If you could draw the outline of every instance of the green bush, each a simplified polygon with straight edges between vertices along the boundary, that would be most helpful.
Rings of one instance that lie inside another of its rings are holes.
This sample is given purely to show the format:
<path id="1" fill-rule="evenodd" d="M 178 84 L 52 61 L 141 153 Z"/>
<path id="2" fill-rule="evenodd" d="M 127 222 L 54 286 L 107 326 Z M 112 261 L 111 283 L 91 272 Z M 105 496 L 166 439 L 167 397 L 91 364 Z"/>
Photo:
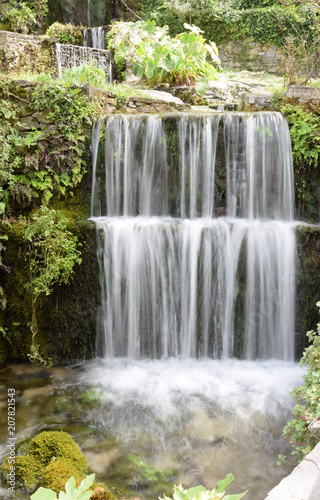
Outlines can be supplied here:
<path id="1" fill-rule="evenodd" d="M 269 7 L 273 5 L 278 5 L 279 7 L 279 2 L 276 0 L 232 0 L 231 3 L 232 7 L 236 9 L 248 9 L 264 7 Z"/>
<path id="2" fill-rule="evenodd" d="M 293 418 L 285 427 L 283 433 L 284 437 L 289 440 L 293 448 L 291 455 L 297 455 L 299 462 L 313 449 L 318 440 L 311 432 L 308 428 L 309 424 L 320 414 L 320 322 L 317 326 L 317 332 L 309 331 L 307 334 L 310 344 L 305 350 L 301 359 L 300 364 L 307 367 L 307 373 L 303 376 L 304 384 L 294 388 L 291 394 L 296 401 L 293 411 Z M 287 457 L 279 457 L 282 461 Z M 316 304 L 320 308 L 320 301 Z"/>

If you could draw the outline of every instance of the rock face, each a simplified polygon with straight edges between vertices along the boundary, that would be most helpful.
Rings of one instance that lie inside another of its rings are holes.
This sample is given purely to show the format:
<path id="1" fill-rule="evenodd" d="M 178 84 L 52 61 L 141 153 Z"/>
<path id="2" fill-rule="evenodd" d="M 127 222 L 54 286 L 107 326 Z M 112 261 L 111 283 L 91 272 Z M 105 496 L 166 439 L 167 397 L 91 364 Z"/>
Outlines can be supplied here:
<path id="1" fill-rule="evenodd" d="M 301 103 L 309 101 L 316 102 L 320 102 L 320 88 L 307 86 L 294 85 L 290 85 L 285 95 L 289 98 L 294 98 L 298 99 Z"/>
<path id="2" fill-rule="evenodd" d="M 66 23 L 70 23 L 74 25 L 91 26 L 103 26 L 112 20 L 112 3 L 105 0 L 48 0 L 49 14 L 48 24 L 49 25 L 56 21 L 66 24 Z"/>
<path id="3" fill-rule="evenodd" d="M 220 60 L 223 68 L 225 67 L 237 69 L 245 69 L 251 71 L 265 71 L 270 73 L 283 74 L 283 54 L 280 48 L 272 45 L 262 45 L 252 41 L 249 39 L 243 39 L 241 42 L 239 40 L 221 44 L 218 47 Z"/>

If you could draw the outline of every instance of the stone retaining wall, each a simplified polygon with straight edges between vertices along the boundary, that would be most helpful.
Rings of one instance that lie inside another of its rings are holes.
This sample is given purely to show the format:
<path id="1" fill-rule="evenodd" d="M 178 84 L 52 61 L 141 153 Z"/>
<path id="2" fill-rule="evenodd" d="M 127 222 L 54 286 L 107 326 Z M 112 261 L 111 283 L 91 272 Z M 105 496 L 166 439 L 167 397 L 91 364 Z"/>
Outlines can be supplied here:
<path id="1" fill-rule="evenodd" d="M 220 60 L 223 68 L 229 68 L 237 70 L 262 71 L 270 73 L 282 74 L 284 73 L 283 54 L 280 48 L 272 45 L 262 45 L 249 39 L 244 39 L 240 41 L 239 40 L 221 44 L 218 47 Z"/>
<path id="2" fill-rule="evenodd" d="M 51 40 L 42 36 L 31 35 L 27 35 L 5 31 L 0 31 L 0 69 L 7 71 L 26 71 L 53 72 L 55 67 L 54 44 L 55 40 Z"/>

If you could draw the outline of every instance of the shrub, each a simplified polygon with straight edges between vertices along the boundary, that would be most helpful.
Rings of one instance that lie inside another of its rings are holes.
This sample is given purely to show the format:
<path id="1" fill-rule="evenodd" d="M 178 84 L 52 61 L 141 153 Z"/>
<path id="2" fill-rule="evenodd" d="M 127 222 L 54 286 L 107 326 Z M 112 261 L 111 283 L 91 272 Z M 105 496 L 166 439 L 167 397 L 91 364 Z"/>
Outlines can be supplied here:
<path id="1" fill-rule="evenodd" d="M 37 32 L 42 33 L 43 27 L 45 23 L 48 12 L 48 0 L 26 0 L 18 5 L 16 0 L 11 0 L 1 3 L 8 3 L 7 11 L 0 21 L 6 25 L 4 29 L 25 34 Z"/>

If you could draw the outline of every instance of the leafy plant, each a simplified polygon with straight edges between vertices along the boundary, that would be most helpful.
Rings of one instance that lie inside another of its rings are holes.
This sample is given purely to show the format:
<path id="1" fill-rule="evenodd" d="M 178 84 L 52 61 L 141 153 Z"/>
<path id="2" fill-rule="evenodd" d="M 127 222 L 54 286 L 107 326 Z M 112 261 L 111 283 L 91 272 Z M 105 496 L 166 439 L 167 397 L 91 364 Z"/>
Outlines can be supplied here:
<path id="1" fill-rule="evenodd" d="M 91 491 L 87 491 L 91 486 L 95 478 L 95 473 L 86 477 L 81 483 L 78 489 L 76 488 L 76 484 L 75 480 L 73 476 L 68 480 L 65 486 L 66 492 L 60 491 L 58 497 L 53 490 L 41 487 L 31 496 L 31 500 L 89 500 L 94 493 Z"/>
<path id="2" fill-rule="evenodd" d="M 47 29 L 46 33 L 46 37 L 54 38 L 58 39 L 60 43 L 65 44 L 75 44 L 81 45 L 83 40 L 83 36 L 80 30 L 75 26 L 69 23 L 65 24 L 59 23 L 60 22 L 55 22 Z"/>
<path id="3" fill-rule="evenodd" d="M 207 490 L 204 486 L 200 485 L 196 487 L 190 488 L 188 490 L 184 490 L 182 486 L 174 485 L 174 491 L 172 499 L 175 500 L 218 500 L 222 498 L 225 500 L 239 500 L 244 497 L 247 492 L 241 494 L 231 495 L 225 495 L 225 491 L 228 486 L 233 482 L 234 478 L 233 474 L 229 473 L 222 481 L 217 482 L 215 489 L 211 491 Z M 164 496 L 162 500 L 172 500 L 168 497 Z"/>
<path id="4" fill-rule="evenodd" d="M 1 21 L 7 24 L 7 29 L 11 31 L 27 34 L 30 33 L 38 32 L 42 33 L 43 27 L 45 23 L 48 12 L 48 0 L 26 0 L 18 5 L 16 0 L 9 0 L 8 3 L 7 11 L 4 15 Z"/>
<path id="5" fill-rule="evenodd" d="M 61 218 L 55 210 L 51 210 L 45 207 L 41 207 L 39 211 L 33 215 L 31 222 L 25 219 L 21 218 L 20 223 L 24 229 L 24 234 L 28 244 L 28 250 L 26 254 L 28 261 L 30 278 L 26 288 L 31 292 L 32 312 L 32 317 L 30 325 L 32 336 L 32 341 L 29 357 L 31 361 L 42 364 L 47 364 L 39 351 L 39 347 L 36 341 L 36 336 L 38 332 L 37 315 L 37 305 L 42 294 L 49 295 L 54 284 L 68 283 L 73 272 L 73 268 L 76 263 L 81 264 L 80 252 L 78 249 L 78 239 L 67 229 L 68 219 Z"/>
<path id="6" fill-rule="evenodd" d="M 106 76 L 102 69 L 89 65 L 83 65 L 85 66 L 74 67 L 64 71 L 61 80 L 63 84 L 67 87 L 74 85 L 81 87 L 87 84 L 89 84 L 95 87 L 104 87 L 106 80 Z"/>
<path id="7" fill-rule="evenodd" d="M 320 322 L 317 326 L 317 332 L 311 330 L 307 334 L 310 344 L 305 350 L 300 361 L 300 366 L 307 366 L 307 373 L 303 376 L 304 384 L 298 387 L 295 387 L 291 393 L 292 398 L 297 401 L 293 409 L 293 416 L 292 420 L 288 422 L 283 431 L 283 436 L 290 441 L 293 448 L 291 455 L 297 455 L 299 463 L 312 449 L 318 441 L 308 428 L 313 419 L 320 414 Z M 279 456 L 280 463 L 285 461 L 287 457 Z M 320 301 L 316 304 L 320 309 Z"/>
<path id="8" fill-rule="evenodd" d="M 217 49 L 213 42 L 206 43 L 199 28 L 185 23 L 184 26 L 187 31 L 172 38 L 167 34 L 168 27 L 158 28 L 155 23 L 151 21 L 143 22 L 139 21 L 135 23 L 122 23 L 122 28 L 118 36 L 122 37 L 122 42 L 116 46 L 114 58 L 117 64 L 127 57 L 133 66 L 133 73 L 142 77 L 151 85 L 165 82 L 171 85 L 194 85 L 197 80 L 214 79 L 216 74 L 216 69 L 213 64 L 219 68 L 219 61 Z M 129 45 L 132 39 L 134 44 Z M 206 60 L 210 58 L 211 64 Z"/>

